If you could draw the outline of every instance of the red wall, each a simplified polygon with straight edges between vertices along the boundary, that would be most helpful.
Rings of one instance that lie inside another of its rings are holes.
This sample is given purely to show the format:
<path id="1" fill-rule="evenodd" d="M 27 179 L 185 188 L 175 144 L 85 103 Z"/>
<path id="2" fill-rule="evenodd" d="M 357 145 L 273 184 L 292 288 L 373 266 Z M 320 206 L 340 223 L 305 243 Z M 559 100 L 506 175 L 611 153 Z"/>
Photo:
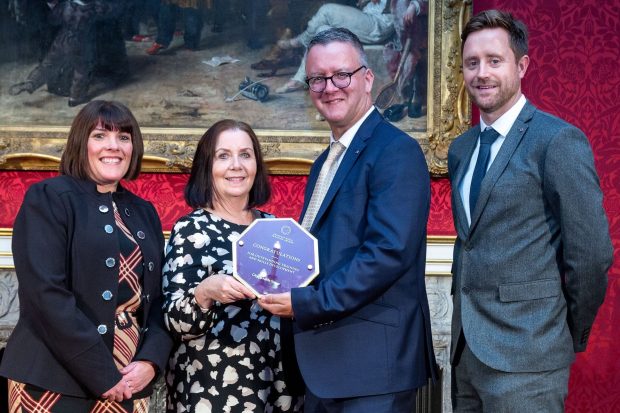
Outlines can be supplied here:
<path id="1" fill-rule="evenodd" d="M 128 189 L 153 202 L 160 216 L 164 230 L 170 230 L 179 217 L 190 210 L 183 201 L 183 190 L 189 175 L 183 174 L 143 174 L 135 181 L 123 183 Z M 32 184 L 46 178 L 56 176 L 56 172 L 36 172 L 0 171 L 0 228 L 12 228 L 14 219 L 18 211 L 27 188 Z M 260 208 L 281 217 L 291 217 L 297 219 L 301 212 L 305 185 L 307 176 L 271 176 L 272 190 L 272 197 L 269 203 Z M 447 179 L 433 180 L 432 191 L 433 199 L 428 228 L 429 234 L 438 235 L 454 235 L 450 205 L 450 188 Z"/>

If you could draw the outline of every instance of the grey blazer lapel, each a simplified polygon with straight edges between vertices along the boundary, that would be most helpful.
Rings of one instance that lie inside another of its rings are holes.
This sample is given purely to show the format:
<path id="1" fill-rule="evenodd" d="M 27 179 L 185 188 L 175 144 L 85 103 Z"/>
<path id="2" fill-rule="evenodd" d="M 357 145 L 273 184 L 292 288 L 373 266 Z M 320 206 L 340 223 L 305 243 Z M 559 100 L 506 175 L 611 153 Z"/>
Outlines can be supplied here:
<path id="1" fill-rule="evenodd" d="M 528 101 L 518 116 L 509 132 L 496 157 L 483 179 L 478 200 L 474 211 L 471 211 L 471 219 L 470 232 L 474 229 L 487 202 L 493 187 L 505 169 L 521 141 L 528 128 L 531 119 L 537 107 L 531 105 Z"/>
<path id="2" fill-rule="evenodd" d="M 459 190 L 461 183 L 468 169 L 472 155 L 476 147 L 480 130 L 480 126 L 476 125 L 468 131 L 466 133 L 462 138 L 468 142 L 464 146 L 462 156 L 453 180 L 454 184 L 452 188 L 453 194 L 453 198 L 455 203 L 454 207 L 457 215 L 458 215 L 456 231 L 465 238 L 469 232 L 469 228 L 467 224 L 467 218 L 464 206 L 464 201 Z"/>

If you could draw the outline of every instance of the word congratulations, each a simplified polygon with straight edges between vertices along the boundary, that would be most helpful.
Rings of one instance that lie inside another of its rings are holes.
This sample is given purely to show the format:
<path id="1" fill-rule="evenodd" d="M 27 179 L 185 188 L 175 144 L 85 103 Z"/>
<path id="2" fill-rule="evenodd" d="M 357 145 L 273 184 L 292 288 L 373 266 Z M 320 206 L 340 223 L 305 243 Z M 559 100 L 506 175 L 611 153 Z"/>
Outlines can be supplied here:
<path id="1" fill-rule="evenodd" d="M 289 254 L 283 253 L 280 250 L 280 248 L 273 248 L 273 249 L 261 244 L 255 242 L 254 244 L 253 242 L 253 247 L 257 249 L 271 253 L 276 254 L 276 251 L 278 251 L 277 254 L 279 257 L 288 259 L 295 262 L 301 262 L 300 258 L 293 256 Z"/>

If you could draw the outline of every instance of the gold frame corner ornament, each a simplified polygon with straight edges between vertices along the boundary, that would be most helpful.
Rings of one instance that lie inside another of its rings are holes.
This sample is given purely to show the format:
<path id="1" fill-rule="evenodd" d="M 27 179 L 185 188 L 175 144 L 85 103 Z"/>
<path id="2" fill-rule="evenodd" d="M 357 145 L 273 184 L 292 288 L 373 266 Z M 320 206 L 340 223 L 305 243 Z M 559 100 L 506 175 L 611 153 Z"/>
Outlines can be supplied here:
<path id="1" fill-rule="evenodd" d="M 461 68 L 460 35 L 463 27 L 471 15 L 472 5 L 472 0 L 442 0 L 429 2 L 429 35 L 429 86 L 432 86 L 432 93 L 429 93 L 428 128 L 428 148 L 425 152 L 430 173 L 435 176 L 445 176 L 447 172 L 447 161 L 448 149 L 452 141 L 471 126 L 471 113 L 469 99 L 465 90 Z"/>
<path id="2" fill-rule="evenodd" d="M 464 88 L 460 62 L 460 31 L 471 14 L 471 0 L 429 0 L 428 72 L 427 125 L 426 132 L 409 132 L 419 142 L 424 150 L 430 173 L 434 176 L 445 176 L 447 172 L 447 155 L 449 146 L 453 139 L 471 126 L 471 114 L 469 100 Z M 65 144 L 69 126 L 17 126 L 0 124 L 0 170 L 56 170 Z M 258 129 L 257 133 L 271 174 L 297 175 L 307 174 L 313 161 L 325 148 L 329 140 L 329 131 L 270 130 Z M 145 142 L 145 154 L 142 168 L 144 172 L 189 172 L 197 143 L 205 128 L 173 128 L 144 126 L 142 130 Z"/>

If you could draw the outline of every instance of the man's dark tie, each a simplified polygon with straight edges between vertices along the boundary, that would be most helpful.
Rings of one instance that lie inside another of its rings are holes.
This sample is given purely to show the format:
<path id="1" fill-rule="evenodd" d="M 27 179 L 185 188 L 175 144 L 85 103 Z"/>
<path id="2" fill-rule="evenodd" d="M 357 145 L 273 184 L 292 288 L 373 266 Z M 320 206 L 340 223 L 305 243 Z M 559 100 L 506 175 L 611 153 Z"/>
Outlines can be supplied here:
<path id="1" fill-rule="evenodd" d="M 482 181 L 486 173 L 489 162 L 491 146 L 500 134 L 492 128 L 488 127 L 480 134 L 480 145 L 476 163 L 472 178 L 469 197 L 470 207 L 470 216 L 472 216 L 479 196 Z"/>

